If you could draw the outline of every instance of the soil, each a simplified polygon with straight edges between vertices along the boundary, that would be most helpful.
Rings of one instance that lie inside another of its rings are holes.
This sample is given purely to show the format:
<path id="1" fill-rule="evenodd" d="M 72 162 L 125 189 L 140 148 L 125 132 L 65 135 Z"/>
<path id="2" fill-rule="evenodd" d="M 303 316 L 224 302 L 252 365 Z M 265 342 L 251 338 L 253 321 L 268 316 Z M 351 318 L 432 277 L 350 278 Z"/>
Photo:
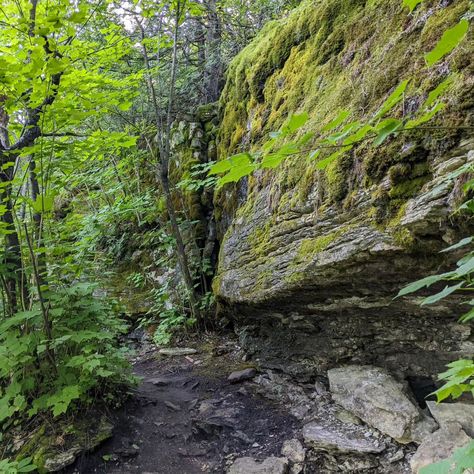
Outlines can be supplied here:
<path id="1" fill-rule="evenodd" d="M 192 356 L 163 357 L 154 349 L 144 349 L 135 361 L 134 370 L 141 381 L 128 402 L 118 412 L 108 415 L 115 427 L 113 437 L 92 453 L 83 454 L 66 473 L 122 473 L 191 474 L 204 472 L 224 473 L 228 464 L 238 457 L 249 455 L 260 460 L 272 455 L 279 456 L 283 441 L 292 438 L 298 427 L 298 422 L 282 407 L 258 395 L 247 381 L 231 385 L 226 379 L 232 371 L 245 368 L 240 354 L 233 341 L 214 340 L 195 345 L 199 352 Z"/>

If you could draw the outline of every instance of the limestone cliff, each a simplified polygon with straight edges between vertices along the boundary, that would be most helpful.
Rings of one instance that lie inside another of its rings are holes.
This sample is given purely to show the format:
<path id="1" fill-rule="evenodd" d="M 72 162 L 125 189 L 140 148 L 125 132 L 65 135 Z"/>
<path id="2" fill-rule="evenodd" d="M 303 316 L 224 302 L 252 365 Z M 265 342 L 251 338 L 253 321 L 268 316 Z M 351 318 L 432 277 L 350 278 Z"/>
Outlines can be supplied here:
<path id="1" fill-rule="evenodd" d="M 334 118 L 340 108 L 350 110 L 353 120 L 371 117 L 402 79 L 411 80 L 404 100 L 393 113 L 399 118 L 418 109 L 428 93 L 451 72 L 457 73 L 446 100 L 448 107 L 428 125 L 450 127 L 405 133 L 379 147 L 364 144 L 320 172 L 307 158 L 295 155 L 274 171 L 263 171 L 233 187 L 228 185 L 214 196 L 221 246 L 218 270 L 214 283 L 222 314 L 233 320 L 241 334 L 243 344 L 266 364 L 308 377 L 340 363 L 374 363 L 400 372 L 404 376 L 434 375 L 445 361 L 474 352 L 469 326 L 457 325 L 456 300 L 421 309 L 415 297 L 392 302 L 399 289 L 406 283 L 450 263 L 437 252 L 469 229 L 467 224 L 453 214 L 459 203 L 462 178 L 446 181 L 446 175 L 474 157 L 474 142 L 465 127 L 473 125 L 472 34 L 452 55 L 433 68 L 426 68 L 423 53 L 433 48 L 443 30 L 455 24 L 469 8 L 469 1 L 426 1 L 410 16 L 399 0 L 306 0 L 287 18 L 272 23 L 232 62 L 221 101 L 222 116 L 219 141 L 220 159 L 242 150 L 258 148 L 268 132 L 278 129 L 290 113 L 306 111 L 311 118 L 304 131 L 318 130 Z"/>

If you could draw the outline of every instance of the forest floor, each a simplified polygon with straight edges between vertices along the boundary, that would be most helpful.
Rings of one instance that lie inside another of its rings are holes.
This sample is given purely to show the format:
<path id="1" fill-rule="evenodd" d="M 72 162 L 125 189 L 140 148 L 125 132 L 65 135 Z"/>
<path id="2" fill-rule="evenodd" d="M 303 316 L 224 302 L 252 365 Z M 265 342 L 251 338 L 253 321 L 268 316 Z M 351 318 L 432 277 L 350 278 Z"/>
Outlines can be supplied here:
<path id="1" fill-rule="evenodd" d="M 242 360 L 242 356 L 234 340 L 212 338 L 186 346 L 196 349 L 196 354 L 169 357 L 159 354 L 158 350 L 146 345 L 141 347 L 134 362 L 134 371 L 141 381 L 128 402 L 119 411 L 108 415 L 114 427 L 114 435 L 94 452 L 82 455 L 71 468 L 67 469 L 66 473 L 131 473 L 190 474 L 206 472 L 223 473 L 235 458 L 246 456 L 265 458 L 272 455 L 279 456 L 282 444 L 285 440 L 291 439 L 298 428 L 298 422 L 284 407 L 258 395 L 251 384 L 245 381 L 230 383 L 227 379 L 230 373 L 248 367 Z"/>

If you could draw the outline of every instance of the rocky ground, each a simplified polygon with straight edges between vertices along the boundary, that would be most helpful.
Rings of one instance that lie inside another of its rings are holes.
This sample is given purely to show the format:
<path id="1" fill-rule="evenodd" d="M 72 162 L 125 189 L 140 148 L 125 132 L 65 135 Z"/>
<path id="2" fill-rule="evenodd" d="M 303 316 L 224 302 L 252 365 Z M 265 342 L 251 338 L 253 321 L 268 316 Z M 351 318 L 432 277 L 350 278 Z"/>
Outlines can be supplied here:
<path id="1" fill-rule="evenodd" d="M 399 474 L 417 472 L 420 467 L 449 455 L 455 447 L 465 444 L 474 428 L 474 407 L 455 404 L 438 409 L 430 404 L 434 419 L 427 408 L 420 409 L 405 386 L 394 379 L 381 368 L 362 366 L 329 370 L 328 378 L 309 383 L 298 382 L 283 373 L 260 369 L 247 361 L 234 339 L 213 338 L 175 349 L 160 351 L 144 344 L 135 360 L 135 372 L 142 379 L 128 403 L 117 413 L 108 415 L 107 421 L 114 425 L 112 436 L 95 451 L 81 454 L 74 464 L 63 470 L 68 474 L 108 473 L 189 474 L 205 472 L 236 474 L 367 473 Z"/>

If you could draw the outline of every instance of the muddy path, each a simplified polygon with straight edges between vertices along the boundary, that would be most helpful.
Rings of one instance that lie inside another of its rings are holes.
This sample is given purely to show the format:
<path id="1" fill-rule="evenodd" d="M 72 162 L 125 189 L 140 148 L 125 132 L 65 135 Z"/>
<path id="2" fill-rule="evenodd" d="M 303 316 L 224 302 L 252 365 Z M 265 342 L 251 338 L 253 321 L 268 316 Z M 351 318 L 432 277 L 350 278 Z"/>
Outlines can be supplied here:
<path id="1" fill-rule="evenodd" d="M 280 454 L 282 443 L 291 438 L 298 428 L 298 421 L 282 407 L 257 394 L 249 380 L 231 384 L 227 379 L 230 373 L 243 368 L 242 361 L 229 344 L 219 348 L 217 344 L 195 345 L 197 354 L 182 356 L 161 356 L 154 350 L 145 351 L 135 360 L 134 371 L 142 379 L 131 398 L 121 410 L 108 416 L 115 426 L 113 437 L 94 452 L 82 455 L 67 473 L 123 473 L 190 474 L 206 472 L 224 473 L 228 464 L 238 457 L 247 456 L 262 458 Z"/>

